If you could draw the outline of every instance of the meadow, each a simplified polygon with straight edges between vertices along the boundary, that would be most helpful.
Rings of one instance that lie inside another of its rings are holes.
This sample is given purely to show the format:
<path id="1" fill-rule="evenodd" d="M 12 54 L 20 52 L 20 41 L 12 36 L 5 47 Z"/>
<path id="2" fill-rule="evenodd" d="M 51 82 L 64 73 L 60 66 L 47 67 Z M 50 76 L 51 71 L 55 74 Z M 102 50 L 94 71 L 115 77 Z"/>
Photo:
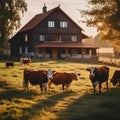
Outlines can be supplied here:
<path id="1" fill-rule="evenodd" d="M 93 89 L 91 83 L 89 79 L 89 72 L 85 70 L 89 66 L 100 66 L 104 65 L 100 63 L 94 64 L 96 63 L 85 63 L 65 61 L 45 61 L 35 62 L 35 61 L 30 65 L 22 65 L 18 62 L 15 62 L 15 64 L 14 68 L 6 68 L 5 63 L 6 62 L 0 62 L 0 120 L 107 120 L 116 120 L 120 119 L 120 88 L 118 87 L 114 87 L 110 82 L 109 85 L 109 90 L 107 93 L 105 84 L 102 85 L 102 94 L 98 93 L 98 88 L 97 86 L 97 91 L 94 95 L 93 93 Z M 46 70 L 49 68 L 56 71 L 61 72 L 75 72 L 81 73 L 81 75 L 77 81 L 73 81 L 68 91 L 63 92 L 61 86 L 56 86 L 52 84 L 52 88 L 51 91 L 46 94 L 40 94 L 40 89 L 38 85 L 34 90 L 33 86 L 29 85 L 29 91 L 27 92 L 23 90 L 22 81 L 23 83 L 23 70 L 26 68 L 31 68 L 36 70 L 40 70 L 41 69 Z M 110 66 L 108 66 L 110 69 L 109 81 L 112 76 L 115 70 L 119 69 L 118 67 Z"/>

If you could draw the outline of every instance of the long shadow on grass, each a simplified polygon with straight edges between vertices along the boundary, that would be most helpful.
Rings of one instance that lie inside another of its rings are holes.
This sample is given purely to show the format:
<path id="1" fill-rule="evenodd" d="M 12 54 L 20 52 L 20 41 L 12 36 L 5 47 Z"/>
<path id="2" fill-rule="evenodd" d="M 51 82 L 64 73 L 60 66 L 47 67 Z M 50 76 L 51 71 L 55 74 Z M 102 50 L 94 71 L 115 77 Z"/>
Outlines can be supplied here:
<path id="1" fill-rule="evenodd" d="M 48 111 L 52 108 L 50 107 L 54 107 L 59 101 L 64 99 L 66 97 L 70 96 L 70 93 L 66 93 L 60 92 L 62 93 L 59 93 L 49 96 L 47 99 L 41 100 L 38 101 L 36 105 L 35 103 L 32 107 L 25 110 L 24 109 L 24 113 L 21 119 L 24 120 L 28 119 L 26 120 L 32 119 L 33 120 L 36 115 L 39 115 L 39 119 L 42 120 L 41 116 L 45 116 L 44 115 L 48 116 L 49 119 L 49 114 L 47 114 L 47 110 Z M 28 112 L 29 114 L 30 115 L 27 114 Z M 55 111 L 56 113 L 56 110 Z"/>
<path id="2" fill-rule="evenodd" d="M 84 95 L 80 97 L 69 105 L 64 111 L 61 111 L 57 119 L 58 120 L 119 120 L 120 118 L 119 113 L 120 115 L 120 101 L 119 103 L 120 97 L 120 89 L 112 89 L 108 92 L 107 92 L 100 94 L 84 94 Z"/>
<path id="3" fill-rule="evenodd" d="M 37 115 L 42 113 L 43 112 L 48 110 L 52 107 L 56 105 L 58 102 L 66 97 L 70 96 L 72 94 L 70 93 L 63 93 L 63 92 L 55 94 L 53 93 L 50 95 L 45 95 L 46 94 L 41 95 L 33 91 L 30 91 L 26 93 L 26 92 L 22 90 L 18 90 L 17 88 L 12 87 L 4 81 L 1 81 L 0 84 L 1 89 L 5 89 L 1 92 L 0 93 L 0 105 L 5 104 L 5 105 L 9 104 L 9 105 L 6 110 L 5 112 L 1 112 L 0 115 L 0 119 L 4 118 L 4 120 L 8 120 L 8 119 L 12 120 L 16 119 L 14 120 L 29 120 L 30 118 L 34 118 L 35 115 L 37 114 Z M 33 103 L 29 103 L 29 102 L 26 104 L 31 104 L 30 107 L 21 106 L 20 108 L 19 104 L 23 104 L 25 103 L 19 100 L 20 99 L 26 100 L 25 99 L 29 100 Z M 18 111 L 22 111 L 23 114 L 16 117 L 14 115 L 18 113 L 16 112 L 20 112 Z M 43 97 L 43 99 L 38 99 L 35 101 L 34 100 L 33 98 L 38 97 L 36 98 L 40 98 L 40 96 Z M 15 106 L 13 106 L 10 106 L 10 102 L 8 101 L 11 101 L 11 105 L 15 102 L 16 104 Z M 7 104 L 3 101 L 6 101 L 7 99 Z M 34 102 L 36 102 L 36 104 L 33 104 Z M 44 95 L 45 97 L 45 99 L 44 99 Z M 16 105 L 17 105 L 18 105 L 17 107 Z"/>
<path id="4" fill-rule="evenodd" d="M 32 99 L 33 95 L 37 95 L 38 94 L 33 91 L 26 92 L 23 90 L 18 90 L 18 88 L 12 87 L 11 88 L 11 84 L 10 86 L 6 81 L 0 81 L 0 88 L 4 90 L 1 92 L 0 93 L 0 100 L 10 100 L 10 101 L 14 98 L 18 98 L 16 99 L 21 98 L 28 99 Z"/>

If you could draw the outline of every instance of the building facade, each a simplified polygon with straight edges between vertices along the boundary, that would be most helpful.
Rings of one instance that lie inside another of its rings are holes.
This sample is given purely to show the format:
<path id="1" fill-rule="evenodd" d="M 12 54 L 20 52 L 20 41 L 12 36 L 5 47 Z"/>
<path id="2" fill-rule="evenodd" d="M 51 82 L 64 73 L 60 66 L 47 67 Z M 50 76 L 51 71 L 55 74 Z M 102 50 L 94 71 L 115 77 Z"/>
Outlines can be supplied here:
<path id="1" fill-rule="evenodd" d="M 10 42 L 11 50 L 10 48 L 11 54 L 11 56 L 15 57 L 19 57 L 23 54 L 30 54 L 34 57 L 46 59 L 46 58 L 55 59 L 87 59 L 96 58 L 98 57 L 96 51 L 99 48 L 95 46 L 82 43 L 82 39 L 88 38 L 88 36 L 82 33 L 82 28 L 77 25 L 59 6 L 48 11 L 47 12 L 47 8 L 44 4 L 43 11 L 43 13 L 39 14 L 34 17 L 8 42 Z"/>

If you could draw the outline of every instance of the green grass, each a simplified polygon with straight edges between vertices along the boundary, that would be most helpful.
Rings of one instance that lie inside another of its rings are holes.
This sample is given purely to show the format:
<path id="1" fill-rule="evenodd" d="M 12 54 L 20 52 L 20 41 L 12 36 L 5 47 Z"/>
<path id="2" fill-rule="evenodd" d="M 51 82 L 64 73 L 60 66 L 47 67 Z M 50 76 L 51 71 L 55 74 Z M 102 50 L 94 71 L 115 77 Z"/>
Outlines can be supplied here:
<path id="1" fill-rule="evenodd" d="M 58 61 L 42 61 L 40 62 L 36 61 L 31 64 L 31 66 L 24 65 L 20 65 L 17 61 L 15 64 L 14 68 L 6 68 L 5 64 L 4 62 L 0 62 L 0 120 L 105 120 L 107 119 L 112 120 L 116 120 L 120 119 L 119 115 L 120 111 L 120 101 L 119 103 L 120 97 L 120 88 L 113 87 L 109 82 L 109 90 L 107 93 L 105 84 L 103 84 L 102 92 L 100 95 L 97 88 L 97 94 L 93 94 L 93 89 L 91 83 L 89 79 L 89 74 L 86 70 L 86 67 L 93 65 L 96 66 L 100 66 L 103 64 L 81 63 L 76 62 Z M 61 72 L 72 72 L 76 71 L 82 74 L 80 76 L 78 81 L 73 81 L 70 88 L 68 92 L 63 92 L 61 86 L 57 86 L 53 85 L 52 86 L 51 92 L 48 92 L 47 95 L 43 94 L 41 96 L 39 87 L 38 85 L 34 91 L 33 86 L 29 85 L 29 91 L 25 92 L 22 87 L 23 76 L 23 72 L 24 68 L 31 68 L 36 70 L 41 69 L 47 70 L 49 68 L 56 71 Z M 110 68 L 110 74 L 109 79 L 111 78 L 115 70 L 120 68 L 109 66 Z"/>

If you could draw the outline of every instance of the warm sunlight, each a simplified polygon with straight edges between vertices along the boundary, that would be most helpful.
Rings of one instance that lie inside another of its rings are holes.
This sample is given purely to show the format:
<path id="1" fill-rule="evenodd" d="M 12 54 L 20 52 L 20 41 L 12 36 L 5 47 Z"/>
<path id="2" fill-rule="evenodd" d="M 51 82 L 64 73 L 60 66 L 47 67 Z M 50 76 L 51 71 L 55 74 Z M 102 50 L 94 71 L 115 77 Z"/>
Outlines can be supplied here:
<path id="1" fill-rule="evenodd" d="M 28 10 L 27 11 L 24 15 L 24 17 L 22 17 L 22 24 L 21 28 L 32 18 L 37 14 L 43 13 L 42 12 L 42 8 L 44 4 L 46 5 L 47 9 L 48 10 L 49 10 L 60 5 L 61 9 L 69 16 L 79 25 L 81 26 L 84 31 L 84 33 L 88 35 L 89 36 L 95 36 L 97 33 L 97 29 L 95 28 L 88 27 L 84 24 L 80 22 L 78 22 L 82 19 L 80 14 L 78 10 L 79 8 L 79 10 L 86 9 L 87 7 L 87 0 L 76 0 L 72 1 L 68 0 L 51 0 L 53 1 L 47 0 L 36 0 L 34 1 L 26 0 L 28 6 Z"/>
<path id="2" fill-rule="evenodd" d="M 103 25 L 102 22 L 99 22 L 98 25 L 100 27 Z"/>

